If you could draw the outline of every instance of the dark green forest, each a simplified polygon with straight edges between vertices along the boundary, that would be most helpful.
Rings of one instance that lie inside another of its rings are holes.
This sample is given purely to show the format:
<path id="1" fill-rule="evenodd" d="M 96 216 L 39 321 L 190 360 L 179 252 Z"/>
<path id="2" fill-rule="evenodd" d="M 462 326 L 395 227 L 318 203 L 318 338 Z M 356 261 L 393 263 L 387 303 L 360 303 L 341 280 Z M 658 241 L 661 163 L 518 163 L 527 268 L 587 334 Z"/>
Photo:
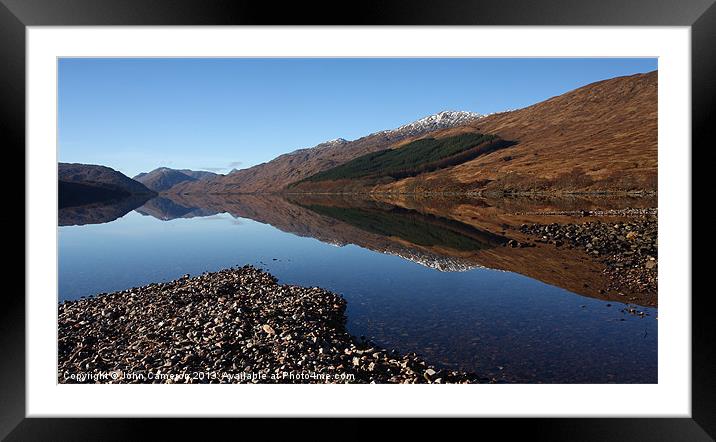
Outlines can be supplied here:
<path id="1" fill-rule="evenodd" d="M 475 133 L 469 133 L 439 139 L 427 138 L 414 141 L 396 149 L 387 149 L 364 155 L 339 166 L 316 174 L 302 181 L 321 181 L 347 179 L 391 177 L 395 179 L 399 179 L 459 164 L 486 153 L 514 144 L 500 139 L 495 135 Z"/>

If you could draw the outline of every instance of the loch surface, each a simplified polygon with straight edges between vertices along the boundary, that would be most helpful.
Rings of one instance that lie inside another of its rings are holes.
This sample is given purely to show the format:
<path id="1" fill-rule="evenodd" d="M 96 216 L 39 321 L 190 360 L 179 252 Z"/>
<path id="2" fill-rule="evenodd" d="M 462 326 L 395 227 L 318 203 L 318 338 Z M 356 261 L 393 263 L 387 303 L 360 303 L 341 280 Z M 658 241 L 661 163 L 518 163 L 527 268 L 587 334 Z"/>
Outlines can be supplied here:
<path id="1" fill-rule="evenodd" d="M 225 205 L 200 207 L 160 197 L 132 209 L 131 205 L 94 207 L 60 213 L 59 242 L 59 302 L 225 268 L 250 264 L 271 271 L 281 283 L 320 287 L 337 292 L 347 299 L 348 331 L 357 336 L 364 336 L 385 348 L 418 353 L 435 366 L 473 371 L 506 382 L 531 383 L 657 383 L 657 308 L 637 307 L 643 315 L 629 313 L 629 304 L 576 292 L 574 281 L 531 277 L 529 250 L 512 258 L 503 244 L 510 235 L 457 222 L 436 212 L 422 213 L 400 207 L 360 205 L 355 206 L 248 199 Z M 511 259 L 528 261 L 523 267 L 510 266 Z"/>

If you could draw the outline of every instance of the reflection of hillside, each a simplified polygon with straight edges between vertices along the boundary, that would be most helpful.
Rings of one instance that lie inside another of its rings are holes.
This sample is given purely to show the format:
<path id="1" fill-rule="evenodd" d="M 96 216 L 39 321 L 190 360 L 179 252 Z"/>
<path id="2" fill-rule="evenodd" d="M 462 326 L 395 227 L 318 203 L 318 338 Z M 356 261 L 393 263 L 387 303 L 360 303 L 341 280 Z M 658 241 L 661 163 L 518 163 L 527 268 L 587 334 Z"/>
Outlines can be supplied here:
<path id="1" fill-rule="evenodd" d="M 436 246 L 463 251 L 474 251 L 503 245 L 507 242 L 505 238 L 475 229 L 470 226 L 432 215 L 423 215 L 418 212 L 395 207 L 386 210 L 377 208 L 370 210 L 362 208 L 312 205 L 306 205 L 305 207 L 317 213 L 342 221 L 371 233 L 389 237 L 396 237 L 404 241 L 422 246 Z"/>
<path id="2" fill-rule="evenodd" d="M 274 195 L 205 195 L 198 197 L 191 195 L 171 195 L 174 202 L 183 206 L 200 206 L 209 211 L 227 212 L 236 217 L 248 218 L 271 225 L 283 231 L 337 245 L 353 244 L 382 253 L 395 255 L 442 271 L 457 271 L 483 267 L 514 272 L 581 294 L 598 298 L 647 304 L 653 302 L 638 294 L 630 294 L 626 297 L 611 293 L 599 293 L 609 283 L 602 272 L 603 265 L 578 250 L 542 244 L 527 248 L 514 248 L 502 246 L 509 238 L 524 242 L 532 239 L 521 235 L 517 228 L 523 223 L 575 222 L 575 217 L 564 215 L 539 215 L 541 211 L 551 212 L 562 207 L 556 202 L 531 201 L 522 204 L 515 200 L 508 203 L 515 212 L 492 206 L 486 201 L 467 198 L 399 198 L 381 201 L 377 195 L 370 199 L 356 199 L 351 196 L 319 195 L 292 195 L 285 197 Z M 588 221 L 590 217 L 578 217 L 577 222 Z M 597 202 L 595 207 L 608 207 Z M 577 207 L 570 203 L 567 208 Z"/>
<path id="3" fill-rule="evenodd" d="M 521 224 L 580 223 L 591 221 L 617 222 L 625 219 L 624 215 L 616 213 L 597 217 L 577 215 L 573 212 L 581 209 L 594 210 L 606 210 L 629 207 L 656 207 L 656 201 L 649 198 L 586 198 L 579 196 L 566 199 L 524 198 L 503 198 L 495 200 L 484 200 L 479 204 L 472 204 L 469 198 L 456 199 L 448 198 L 422 198 L 405 195 L 400 196 L 374 195 L 385 204 L 390 204 L 427 214 L 433 214 L 473 226 L 479 229 L 503 234 L 521 242 L 531 242 L 535 239 L 518 231 Z M 498 248 L 481 251 L 472 257 L 484 266 L 516 272 L 571 291 L 592 297 L 646 305 L 656 305 L 656 299 L 645 293 L 626 293 L 601 292 L 608 286 L 607 277 L 603 274 L 604 264 L 579 250 L 566 247 L 557 248 L 553 245 L 536 243 L 536 247 L 524 248 Z"/>
<path id="4" fill-rule="evenodd" d="M 58 225 L 63 226 L 93 224 L 98 224 L 110 222 L 123 216 L 134 209 L 141 206 L 152 196 L 150 195 L 135 195 L 122 199 L 84 205 L 71 207 L 62 208 L 58 210 Z"/>
<path id="5" fill-rule="evenodd" d="M 375 231 L 369 231 L 286 200 L 282 197 L 271 195 L 228 195 L 224 196 L 208 195 L 198 199 L 193 195 L 170 195 L 175 202 L 182 205 L 203 204 L 206 209 L 229 213 L 235 217 L 247 218 L 270 225 L 280 230 L 300 236 L 314 238 L 323 242 L 339 246 L 353 244 L 383 253 L 395 255 L 434 268 L 445 271 L 463 271 L 480 266 L 464 259 L 458 254 L 452 256 L 438 251 L 439 247 L 411 243 L 400 237 L 390 237 Z M 374 202 L 366 201 L 369 205 L 376 206 Z"/>
<path id="6" fill-rule="evenodd" d="M 136 209 L 137 212 L 146 216 L 151 216 L 158 219 L 166 221 L 179 218 L 187 218 L 209 216 L 217 214 L 217 211 L 207 210 L 203 208 L 189 206 L 189 207 L 180 204 L 169 198 L 159 196 L 148 201 L 142 206 Z"/>

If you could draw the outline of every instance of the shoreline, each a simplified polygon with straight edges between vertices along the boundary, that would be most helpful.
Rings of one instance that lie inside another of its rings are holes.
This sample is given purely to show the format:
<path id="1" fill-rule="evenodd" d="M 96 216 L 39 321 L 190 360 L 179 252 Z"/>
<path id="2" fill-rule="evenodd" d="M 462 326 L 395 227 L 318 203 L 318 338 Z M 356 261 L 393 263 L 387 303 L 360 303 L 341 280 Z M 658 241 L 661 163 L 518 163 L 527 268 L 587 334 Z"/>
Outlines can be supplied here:
<path id="1" fill-rule="evenodd" d="M 590 191 L 571 190 L 547 191 L 450 191 L 395 192 L 379 191 L 365 191 L 361 192 L 351 191 L 329 191 L 322 192 L 312 191 L 294 192 L 283 190 L 263 192 L 176 192 L 165 191 L 157 193 L 159 196 L 164 195 L 277 195 L 312 195 L 361 196 L 365 197 L 374 195 L 385 196 L 444 196 L 455 196 L 479 198 L 527 198 L 540 197 L 559 198 L 582 197 L 611 198 L 625 197 L 636 198 L 653 198 L 658 196 L 658 191 L 649 190 L 617 191 L 600 190 Z"/>
<path id="2" fill-rule="evenodd" d="M 339 295 L 321 288 L 279 284 L 271 274 L 251 266 L 243 266 L 160 283 L 64 302 L 58 305 L 58 383 L 489 383 L 497 381 L 471 373 L 436 368 L 414 353 L 401 354 L 350 335 L 346 329 L 346 300 Z"/>
<path id="3" fill-rule="evenodd" d="M 632 217 L 628 221 L 612 222 L 596 220 L 579 223 L 524 224 L 519 227 L 520 232 L 530 237 L 536 242 L 559 248 L 565 247 L 578 249 L 604 265 L 603 273 L 608 277 L 609 285 L 599 290 L 602 294 L 615 293 L 626 298 L 631 302 L 636 302 L 655 308 L 658 303 L 658 255 L 657 210 L 642 210 L 631 213 Z M 600 216 L 598 211 L 585 211 L 581 216 Z M 638 295 L 628 296 L 624 292 Z"/>

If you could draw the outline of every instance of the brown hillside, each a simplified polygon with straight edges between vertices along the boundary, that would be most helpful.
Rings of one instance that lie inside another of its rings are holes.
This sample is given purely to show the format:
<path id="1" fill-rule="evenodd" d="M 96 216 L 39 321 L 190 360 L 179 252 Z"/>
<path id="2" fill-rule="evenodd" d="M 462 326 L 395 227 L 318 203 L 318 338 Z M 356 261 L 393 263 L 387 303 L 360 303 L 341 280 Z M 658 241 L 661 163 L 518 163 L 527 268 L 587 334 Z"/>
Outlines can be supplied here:
<path id="1" fill-rule="evenodd" d="M 498 135 L 503 139 L 518 142 L 514 146 L 484 155 L 459 165 L 397 181 L 379 184 L 355 180 L 348 182 L 321 182 L 289 190 L 303 192 L 385 192 L 389 193 L 468 192 L 584 192 L 657 191 L 657 71 L 615 78 L 594 83 L 523 109 L 492 115 L 461 126 L 438 130 L 428 127 L 418 131 L 384 131 L 352 141 L 336 140 L 280 156 L 269 162 L 203 181 L 181 183 L 168 190 L 173 193 L 256 193 L 285 191 L 287 186 L 366 154 L 389 148 L 399 148 L 406 143 L 428 136 L 437 138 L 473 131 Z"/>
<path id="2" fill-rule="evenodd" d="M 491 116 L 461 127 L 445 130 L 430 136 L 446 136 L 461 132 L 474 130 L 484 133 L 492 133 L 519 143 L 511 148 L 485 155 L 454 167 L 375 187 L 373 191 L 390 192 L 478 191 L 483 190 L 520 192 L 525 191 L 602 191 L 638 190 L 657 191 L 657 103 L 658 71 L 611 79 L 594 83 L 523 109 Z"/>
<path id="3" fill-rule="evenodd" d="M 391 130 L 382 131 L 351 141 L 338 139 L 322 143 L 312 148 L 298 150 L 278 157 L 268 162 L 247 169 L 239 170 L 225 176 L 221 176 L 198 183 L 183 183 L 171 189 L 171 193 L 244 193 L 279 192 L 287 186 L 317 173 L 327 170 L 363 155 L 388 148 L 404 140 L 423 136 L 439 129 L 461 125 L 475 118 L 478 114 L 444 111 Z"/>

